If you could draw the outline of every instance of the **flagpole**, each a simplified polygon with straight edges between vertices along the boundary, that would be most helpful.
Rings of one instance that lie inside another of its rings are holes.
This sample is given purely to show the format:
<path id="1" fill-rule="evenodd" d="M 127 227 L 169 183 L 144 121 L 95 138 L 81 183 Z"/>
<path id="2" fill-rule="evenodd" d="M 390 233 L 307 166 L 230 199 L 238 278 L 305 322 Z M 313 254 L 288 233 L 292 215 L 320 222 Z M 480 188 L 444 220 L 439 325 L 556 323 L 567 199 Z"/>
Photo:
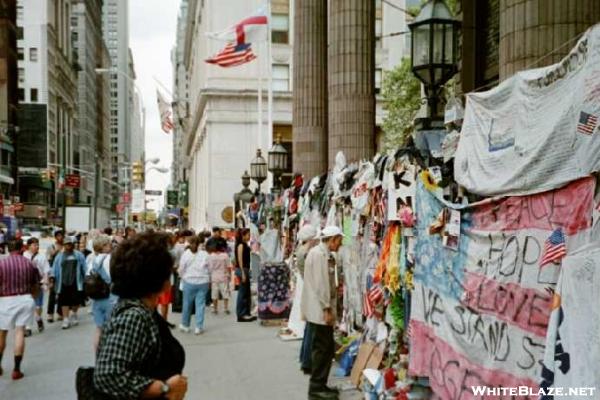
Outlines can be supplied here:
<path id="1" fill-rule="evenodd" d="M 267 32 L 268 60 L 268 111 L 268 139 L 267 152 L 269 148 L 270 149 L 273 143 L 273 80 L 272 57 L 272 20 L 271 0 L 267 0 L 267 5 L 268 28 Z M 272 177 L 269 177 L 269 187 L 273 188 L 273 182 Z"/>
<path id="2" fill-rule="evenodd" d="M 258 54 L 258 80 L 257 84 L 258 94 L 258 133 L 257 138 L 258 148 L 261 148 L 265 155 L 269 148 L 263 148 L 264 143 L 262 126 L 263 118 L 263 112 L 262 89 L 262 58 L 260 54 Z"/>

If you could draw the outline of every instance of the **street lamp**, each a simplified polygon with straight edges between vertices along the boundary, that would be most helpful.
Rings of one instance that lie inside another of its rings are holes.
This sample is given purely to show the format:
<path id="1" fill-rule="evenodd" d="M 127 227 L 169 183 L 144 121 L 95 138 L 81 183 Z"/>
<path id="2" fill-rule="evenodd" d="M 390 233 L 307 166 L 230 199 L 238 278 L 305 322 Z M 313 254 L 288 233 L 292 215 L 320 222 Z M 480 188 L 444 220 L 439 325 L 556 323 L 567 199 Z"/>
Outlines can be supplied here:
<path id="1" fill-rule="evenodd" d="M 274 183 L 272 191 L 275 195 L 281 192 L 281 175 L 287 170 L 288 160 L 288 153 L 286 149 L 281 145 L 281 137 L 282 136 L 278 135 L 275 142 L 273 146 L 268 153 L 268 169 L 274 176 Z"/>
<path id="2" fill-rule="evenodd" d="M 411 33 L 411 68 L 413 73 L 424 85 L 431 118 L 435 119 L 437 117 L 440 89 L 457 71 L 457 46 L 459 22 L 454 19 L 444 0 L 428 0 L 415 19 L 409 26 Z"/>
<path id="3" fill-rule="evenodd" d="M 258 186 L 256 190 L 257 193 L 260 193 L 260 185 L 266 180 L 267 176 L 267 165 L 266 161 L 262 156 L 261 149 L 257 149 L 256 153 L 256 157 L 251 161 L 250 166 L 250 178 L 255 181 L 256 181 Z"/>

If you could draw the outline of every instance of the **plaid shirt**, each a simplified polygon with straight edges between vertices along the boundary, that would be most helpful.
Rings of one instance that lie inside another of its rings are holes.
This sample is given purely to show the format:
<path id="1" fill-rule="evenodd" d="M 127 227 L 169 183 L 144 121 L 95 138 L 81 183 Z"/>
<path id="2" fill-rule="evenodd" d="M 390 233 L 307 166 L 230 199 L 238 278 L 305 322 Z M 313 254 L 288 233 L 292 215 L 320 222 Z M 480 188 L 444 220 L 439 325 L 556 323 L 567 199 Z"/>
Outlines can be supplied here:
<path id="1" fill-rule="evenodd" d="M 97 356 L 94 374 L 94 385 L 97 390 L 114 399 L 135 399 L 140 398 L 142 393 L 154 380 L 147 375 L 156 364 L 160 353 L 160 338 L 158 326 L 153 318 L 153 312 L 145 307 L 140 300 L 123 299 L 118 302 L 113 311 L 112 316 L 103 329 Z"/>

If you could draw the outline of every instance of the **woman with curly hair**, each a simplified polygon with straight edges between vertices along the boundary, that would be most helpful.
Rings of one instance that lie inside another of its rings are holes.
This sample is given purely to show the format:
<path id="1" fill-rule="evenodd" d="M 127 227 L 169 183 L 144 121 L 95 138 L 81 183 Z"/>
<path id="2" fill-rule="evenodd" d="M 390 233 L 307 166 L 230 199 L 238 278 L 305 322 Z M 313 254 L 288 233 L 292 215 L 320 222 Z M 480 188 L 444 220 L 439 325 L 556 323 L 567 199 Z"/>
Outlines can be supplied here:
<path id="1" fill-rule="evenodd" d="M 162 398 L 172 400 L 183 399 L 187 390 L 187 378 L 182 376 L 185 360 L 184 349 L 172 335 L 166 322 L 156 311 L 160 294 L 170 289 L 173 260 L 168 248 L 168 238 L 165 234 L 151 233 L 144 233 L 122 242 L 111 257 L 110 270 L 113 294 L 120 298 L 113 310 L 111 319 L 104 325 L 97 354 L 93 380 L 95 390 L 105 397 L 116 399 Z"/>

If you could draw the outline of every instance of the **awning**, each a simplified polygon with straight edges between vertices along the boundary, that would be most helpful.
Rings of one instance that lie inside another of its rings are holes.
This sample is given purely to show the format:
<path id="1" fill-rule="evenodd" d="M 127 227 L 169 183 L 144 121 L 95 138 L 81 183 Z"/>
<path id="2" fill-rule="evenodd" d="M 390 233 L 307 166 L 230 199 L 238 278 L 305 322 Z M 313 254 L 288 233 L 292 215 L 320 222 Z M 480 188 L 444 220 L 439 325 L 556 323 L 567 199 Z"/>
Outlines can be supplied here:
<path id="1" fill-rule="evenodd" d="M 6 150 L 14 153 L 14 146 L 8 143 L 4 142 L 0 142 L 0 149 Z"/>
<path id="2" fill-rule="evenodd" d="M 11 177 L 4 175 L 0 174 L 0 183 L 5 183 L 11 185 L 15 184 L 14 183 L 14 179 Z"/>

